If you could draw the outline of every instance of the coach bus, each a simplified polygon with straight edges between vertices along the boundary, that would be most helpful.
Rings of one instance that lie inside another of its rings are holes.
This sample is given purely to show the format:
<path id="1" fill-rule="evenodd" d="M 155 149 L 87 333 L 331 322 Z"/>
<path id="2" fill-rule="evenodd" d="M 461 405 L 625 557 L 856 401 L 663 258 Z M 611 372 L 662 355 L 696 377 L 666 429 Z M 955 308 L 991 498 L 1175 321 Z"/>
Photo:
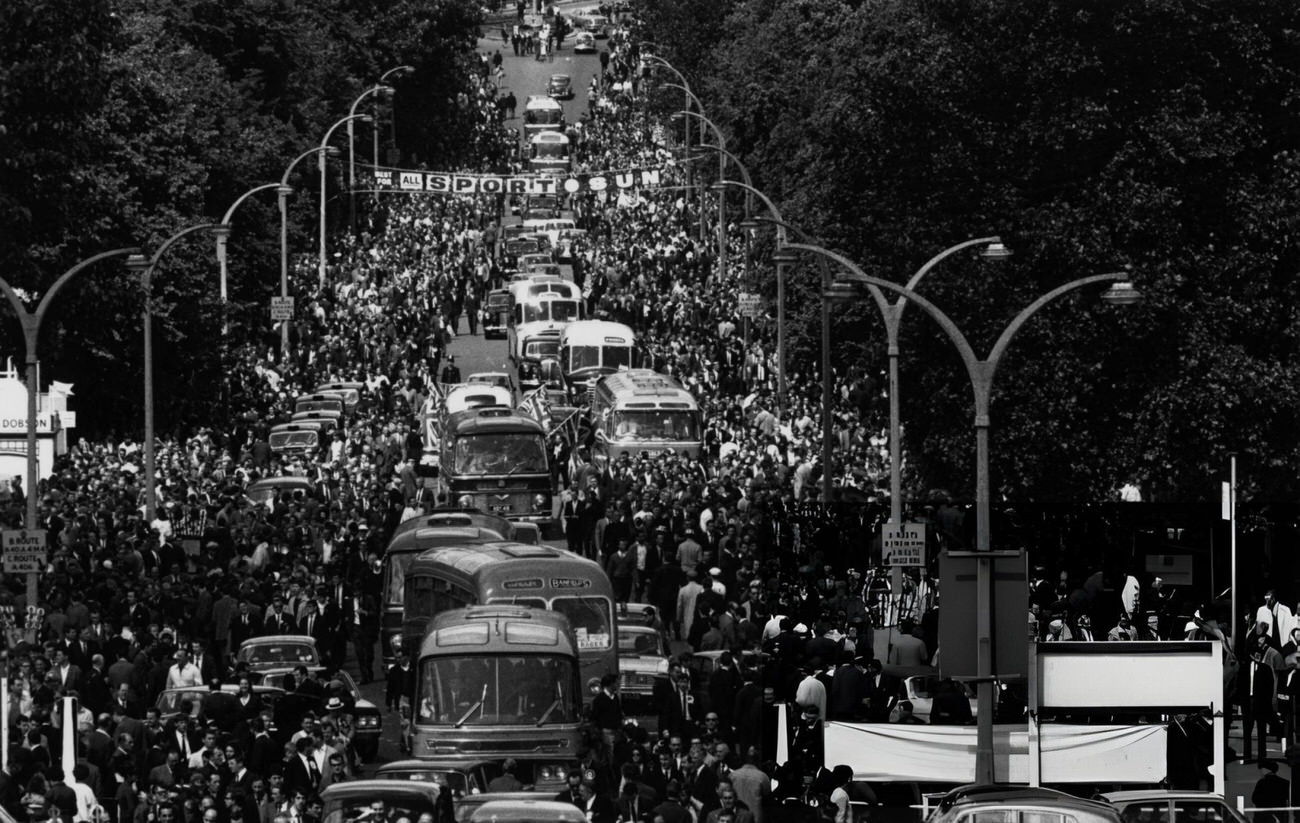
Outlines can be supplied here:
<path id="1" fill-rule="evenodd" d="M 564 133 L 553 131 L 542 131 L 533 135 L 529 144 L 529 169 L 537 173 L 563 176 L 571 172 L 572 162 L 569 138 Z"/>
<path id="2" fill-rule="evenodd" d="M 565 125 L 563 109 L 559 102 L 545 95 L 530 95 L 526 101 L 523 117 L 525 134 L 530 135 L 535 133 L 548 131 L 563 132 Z"/>
<path id="3" fill-rule="evenodd" d="M 606 375 L 636 366 L 636 337 L 632 329 L 625 324 L 598 320 L 585 320 L 568 324 L 561 333 L 559 360 L 567 382 L 577 391 L 589 392 L 597 380 Z"/>
<path id="4" fill-rule="evenodd" d="M 507 344 L 510 359 L 517 365 L 527 360 L 538 362 L 544 357 L 557 355 L 561 331 L 569 323 L 580 320 L 583 315 L 583 303 L 580 289 L 573 282 L 550 275 L 537 275 L 510 284 L 510 312 L 507 328 Z"/>
<path id="5" fill-rule="evenodd" d="M 618 672 L 617 628 L 612 585 L 599 564 L 569 551 L 545 545 L 532 545 L 510 541 L 434 548 L 421 554 L 406 568 L 404 637 L 420 636 L 433 617 L 448 610 L 477 605 L 514 605 L 551 610 L 565 616 L 574 629 L 583 680 Z"/>
<path id="6" fill-rule="evenodd" d="M 492 406 L 447 414 L 440 433 L 438 475 L 435 481 L 436 495 L 459 507 L 474 508 L 514 520 L 536 523 L 544 530 L 552 521 L 552 503 L 553 489 L 546 438 L 547 432 L 537 420 L 508 407 Z"/>
<path id="7" fill-rule="evenodd" d="M 702 417 L 698 400 L 674 378 L 648 369 L 630 369 L 605 376 L 596 383 L 591 395 L 591 416 L 594 438 L 592 457 L 601 468 L 624 452 L 634 457 L 643 453 L 653 456 L 670 449 L 677 453 L 697 457 L 701 451 Z"/>
<path id="8" fill-rule="evenodd" d="M 517 606 L 473 606 L 441 612 L 433 618 L 418 648 L 410 730 L 410 750 L 416 758 L 480 760 L 514 758 L 517 762 L 516 777 L 540 790 L 556 791 L 564 782 L 565 769 L 579 756 L 583 694 L 579 672 L 578 644 L 569 621 L 561 613 Z"/>
<path id="9" fill-rule="evenodd" d="M 432 515 L 412 518 L 399 526 L 390 540 L 381 565 L 384 601 L 381 622 L 381 647 L 385 667 L 390 666 L 404 655 L 411 655 L 417 650 L 400 639 L 403 629 L 407 573 L 415 558 L 424 551 L 446 545 L 466 546 L 490 543 L 515 538 L 508 522 L 499 518 L 475 517 L 468 513 L 448 513 L 436 512 Z"/>

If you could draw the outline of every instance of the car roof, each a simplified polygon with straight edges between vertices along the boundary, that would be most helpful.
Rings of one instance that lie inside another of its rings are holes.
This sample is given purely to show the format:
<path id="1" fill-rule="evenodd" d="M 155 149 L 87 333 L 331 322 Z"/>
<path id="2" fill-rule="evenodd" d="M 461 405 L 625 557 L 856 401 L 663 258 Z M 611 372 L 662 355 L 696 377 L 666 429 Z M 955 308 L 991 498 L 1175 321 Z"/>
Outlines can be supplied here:
<path id="1" fill-rule="evenodd" d="M 316 646 L 316 639 L 308 635 L 286 634 L 284 635 L 265 635 L 247 639 L 240 643 L 240 647 L 256 645 L 272 645 L 278 643 L 295 643 Z"/>
<path id="2" fill-rule="evenodd" d="M 969 784 L 953 789 L 939 801 L 938 809 L 943 810 L 962 805 L 989 805 L 1016 804 L 1084 806 L 1090 808 L 1105 809 L 1114 814 L 1114 808 L 1103 802 L 1083 799 L 1060 791 L 1039 787 L 1016 786 L 1000 784 Z"/>
<path id="3" fill-rule="evenodd" d="M 554 800 L 545 794 L 537 798 L 517 798 L 489 800 L 474 810 L 471 819 L 490 819 L 494 816 L 511 812 L 524 812 L 534 815 L 545 815 L 548 819 L 561 820 L 567 819 L 586 820 L 585 813 L 572 803 Z"/>
<path id="4" fill-rule="evenodd" d="M 394 771 L 469 771 L 477 767 L 498 765 L 499 761 L 490 759 L 476 760 L 442 759 L 412 759 L 395 760 L 378 766 L 377 774 Z"/>
<path id="5" fill-rule="evenodd" d="M 1147 789 L 1102 792 L 1099 796 L 1113 803 L 1149 800 L 1188 799 L 1205 800 L 1209 799 L 1227 802 L 1223 796 L 1212 792 L 1191 790 Z"/>
<path id="6" fill-rule="evenodd" d="M 274 487 L 293 487 L 314 488 L 313 484 L 307 478 L 299 476 L 279 476 L 258 479 L 249 484 L 246 489 Z"/>
<path id="7" fill-rule="evenodd" d="M 436 785 L 417 781 L 385 779 L 360 779 L 331 784 L 321 792 L 321 799 L 327 803 L 332 799 L 341 797 L 345 798 L 368 797 L 381 800 L 386 795 L 419 795 L 431 801 L 435 799 L 439 790 Z"/>

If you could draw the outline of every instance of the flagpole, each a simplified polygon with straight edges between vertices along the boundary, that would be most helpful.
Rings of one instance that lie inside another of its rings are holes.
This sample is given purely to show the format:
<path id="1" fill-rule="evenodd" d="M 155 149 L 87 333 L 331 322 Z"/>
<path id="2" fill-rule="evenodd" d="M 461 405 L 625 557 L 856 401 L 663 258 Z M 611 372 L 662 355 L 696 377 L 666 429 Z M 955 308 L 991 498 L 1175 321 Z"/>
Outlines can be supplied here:
<path id="1" fill-rule="evenodd" d="M 1229 545 L 1231 576 L 1230 582 L 1232 618 L 1230 622 L 1230 634 L 1229 641 L 1234 654 L 1236 650 L 1237 626 L 1240 620 L 1238 612 L 1237 561 L 1236 496 L 1237 472 L 1236 454 L 1231 454 L 1230 459 L 1230 477 L 1227 493 L 1226 509 L 1228 514 L 1230 533 L 1230 541 Z"/>

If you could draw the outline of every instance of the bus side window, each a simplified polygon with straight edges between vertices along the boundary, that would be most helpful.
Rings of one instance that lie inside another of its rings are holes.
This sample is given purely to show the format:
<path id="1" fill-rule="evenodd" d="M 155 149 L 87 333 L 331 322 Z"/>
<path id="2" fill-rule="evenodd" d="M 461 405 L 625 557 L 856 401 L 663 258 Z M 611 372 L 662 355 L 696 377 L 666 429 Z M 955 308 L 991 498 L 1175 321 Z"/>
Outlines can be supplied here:
<path id="1" fill-rule="evenodd" d="M 433 610 L 431 613 L 435 615 L 454 607 L 451 602 L 449 591 L 449 584 L 444 580 L 437 580 L 434 585 L 433 600 Z"/>

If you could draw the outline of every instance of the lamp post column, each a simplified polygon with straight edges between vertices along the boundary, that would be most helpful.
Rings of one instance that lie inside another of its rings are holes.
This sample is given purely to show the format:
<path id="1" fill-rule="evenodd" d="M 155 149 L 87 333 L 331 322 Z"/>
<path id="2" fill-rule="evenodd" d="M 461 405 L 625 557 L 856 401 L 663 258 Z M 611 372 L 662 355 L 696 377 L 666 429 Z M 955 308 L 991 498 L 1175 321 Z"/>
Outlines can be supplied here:
<path id="1" fill-rule="evenodd" d="M 821 299 L 821 324 L 822 420 L 822 505 L 830 504 L 833 484 L 832 465 L 832 437 L 833 433 L 831 356 L 830 343 L 831 339 L 830 328 L 831 317 L 829 300 Z M 831 281 L 830 271 L 825 261 L 820 259 L 822 289 L 823 293 L 829 288 Z"/>
<path id="2" fill-rule="evenodd" d="M 287 198 L 291 190 L 288 186 L 282 184 L 278 190 L 278 204 L 280 216 L 280 284 L 282 297 L 288 297 L 288 250 L 287 227 Z M 290 355 L 290 330 L 289 321 L 281 321 L 281 341 L 282 357 L 287 360 Z"/>
<path id="3" fill-rule="evenodd" d="M 326 239 L 326 173 L 327 161 L 325 152 L 321 150 L 318 154 L 319 188 L 319 206 L 318 211 L 319 273 L 319 287 L 323 289 L 327 280 Z"/>

